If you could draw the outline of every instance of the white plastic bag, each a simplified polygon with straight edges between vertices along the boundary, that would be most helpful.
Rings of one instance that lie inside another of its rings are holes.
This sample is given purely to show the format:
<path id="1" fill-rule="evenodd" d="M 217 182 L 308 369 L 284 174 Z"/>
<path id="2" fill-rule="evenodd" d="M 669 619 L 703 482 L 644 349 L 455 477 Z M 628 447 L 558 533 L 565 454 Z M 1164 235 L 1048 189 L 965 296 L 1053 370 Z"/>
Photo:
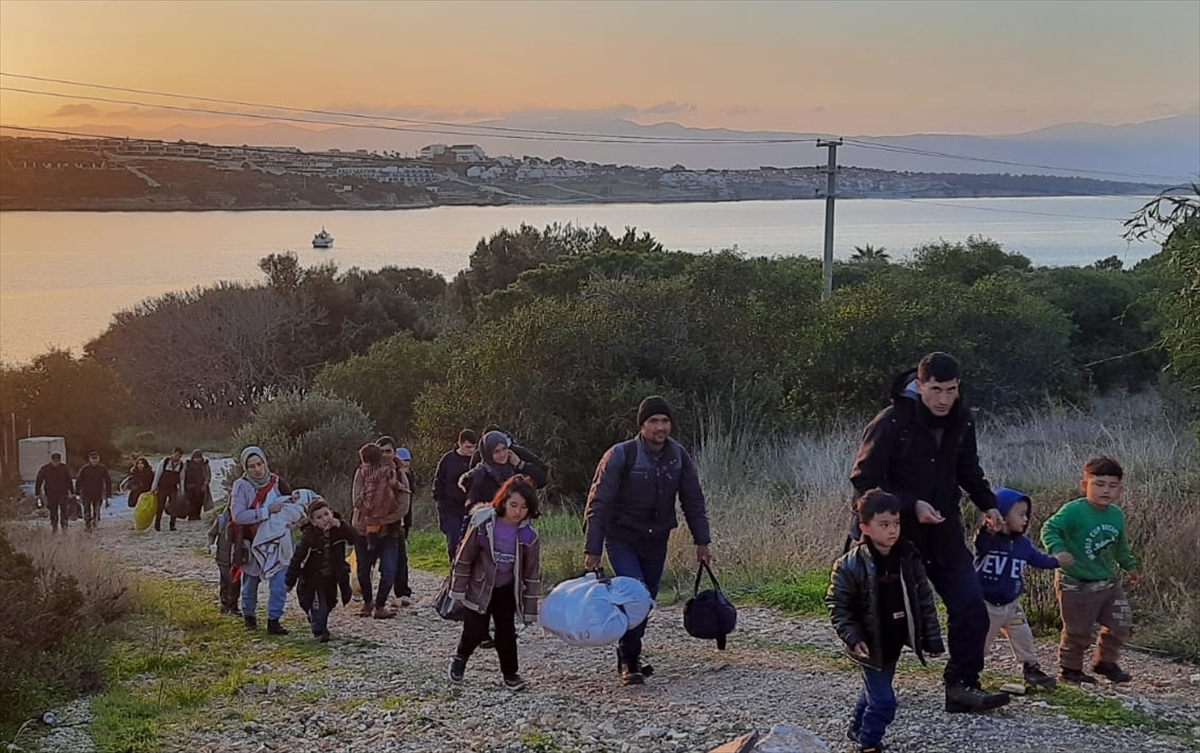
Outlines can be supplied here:
<path id="1" fill-rule="evenodd" d="M 595 573 L 589 573 L 581 577 L 565 581 L 556 586 L 545 599 L 539 611 L 539 625 L 547 632 L 571 644 L 585 646 L 601 646 L 616 642 L 631 627 L 635 627 L 645 620 L 653 607 L 653 601 L 645 585 L 634 578 L 619 576 L 608 579 L 598 579 Z"/>

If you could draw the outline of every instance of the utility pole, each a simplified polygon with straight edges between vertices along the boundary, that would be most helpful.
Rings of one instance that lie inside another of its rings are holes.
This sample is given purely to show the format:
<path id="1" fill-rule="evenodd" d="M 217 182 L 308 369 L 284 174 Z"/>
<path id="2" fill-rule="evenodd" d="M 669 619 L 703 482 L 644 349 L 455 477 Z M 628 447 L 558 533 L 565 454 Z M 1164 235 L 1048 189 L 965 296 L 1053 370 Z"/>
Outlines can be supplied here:
<path id="1" fill-rule="evenodd" d="M 842 137 L 835 140 L 817 140 L 816 147 L 828 149 L 828 159 L 825 171 L 827 176 L 826 203 L 824 235 L 823 278 L 823 298 L 828 299 L 832 296 L 833 268 L 834 219 L 834 210 L 836 194 L 837 160 L 836 155 L 838 146 L 842 145 Z"/>

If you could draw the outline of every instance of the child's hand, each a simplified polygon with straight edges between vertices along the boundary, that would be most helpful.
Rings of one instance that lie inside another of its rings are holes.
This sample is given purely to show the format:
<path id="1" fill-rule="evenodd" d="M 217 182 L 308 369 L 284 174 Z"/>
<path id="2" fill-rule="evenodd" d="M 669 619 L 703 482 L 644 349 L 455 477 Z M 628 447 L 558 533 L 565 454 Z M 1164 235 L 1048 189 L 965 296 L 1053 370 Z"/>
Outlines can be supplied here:
<path id="1" fill-rule="evenodd" d="M 1140 578 L 1140 573 L 1135 570 L 1127 573 L 1127 578 L 1130 585 L 1135 585 L 1139 582 Z"/>
<path id="2" fill-rule="evenodd" d="M 869 648 L 865 642 L 861 641 L 851 647 L 851 653 L 861 658 L 865 659 L 869 657 Z"/>
<path id="3" fill-rule="evenodd" d="M 339 528 L 341 525 L 341 521 L 337 518 L 333 518 L 329 528 Z"/>
<path id="4" fill-rule="evenodd" d="M 1067 567 L 1073 565 L 1075 561 L 1074 557 L 1068 552 L 1064 551 L 1053 555 L 1057 560 L 1061 568 L 1062 567 Z"/>

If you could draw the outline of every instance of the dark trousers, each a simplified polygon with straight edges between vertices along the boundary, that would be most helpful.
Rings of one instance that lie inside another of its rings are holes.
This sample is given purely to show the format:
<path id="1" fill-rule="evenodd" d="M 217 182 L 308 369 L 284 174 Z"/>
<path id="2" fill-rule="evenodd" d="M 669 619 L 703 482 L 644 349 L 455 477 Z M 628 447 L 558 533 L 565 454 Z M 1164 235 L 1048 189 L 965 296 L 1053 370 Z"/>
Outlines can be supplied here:
<path id="1" fill-rule="evenodd" d="M 156 530 L 161 530 L 161 522 L 164 512 L 177 498 L 179 493 L 177 487 L 161 488 L 157 491 L 157 506 L 155 512 L 155 518 L 154 525 Z M 177 517 L 174 515 L 169 515 L 169 524 L 170 530 L 175 530 Z"/>
<path id="2" fill-rule="evenodd" d="M 240 586 L 232 580 L 229 565 L 218 565 L 220 576 L 220 584 L 219 593 L 222 610 L 237 614 L 238 610 L 238 606 Z"/>
<path id="3" fill-rule="evenodd" d="M 645 584 L 652 598 L 657 597 L 666 562 L 668 541 L 665 537 L 661 541 L 643 542 L 635 544 L 607 537 L 605 547 L 614 575 L 636 578 Z M 642 651 L 642 641 L 649 617 L 642 623 L 626 632 L 618 644 L 619 653 L 624 660 L 631 662 L 639 659 Z"/>
<path id="4" fill-rule="evenodd" d="M 484 640 L 488 639 L 489 622 L 494 622 L 495 628 L 494 642 L 503 676 L 513 675 L 518 673 L 518 656 L 515 624 L 516 606 L 516 583 L 494 588 L 486 612 L 481 614 L 467 609 L 463 624 L 463 628 L 456 655 L 466 661 Z"/>
<path id="5" fill-rule="evenodd" d="M 396 575 L 399 552 L 399 538 L 391 536 L 373 538 L 374 546 L 365 543 L 355 544 L 357 574 L 364 603 L 372 603 L 379 609 L 386 605 L 388 595 L 392 590 Z M 378 561 L 380 575 L 377 593 L 372 590 L 371 571 Z M 377 594 L 378 600 L 372 600 L 373 593 Z"/>
<path id="6" fill-rule="evenodd" d="M 945 605 L 947 613 L 947 645 L 949 656 L 944 672 L 944 680 L 947 685 L 960 684 L 977 685 L 984 665 L 984 646 L 990 626 L 990 619 L 970 552 L 960 537 L 950 542 L 938 542 L 936 551 L 925 555 L 925 566 L 929 581 Z"/>
<path id="7" fill-rule="evenodd" d="M 463 537 L 465 515 L 460 513 L 448 513 L 439 511 L 439 527 L 446 539 L 448 559 L 452 565 Z"/>
<path id="8" fill-rule="evenodd" d="M 321 583 L 316 587 L 313 603 L 308 613 L 310 625 L 314 636 L 319 636 L 328 632 L 328 617 L 337 604 L 337 585 L 330 579 L 330 583 Z"/>
<path id="9" fill-rule="evenodd" d="M 57 530 L 60 525 L 64 530 L 68 528 L 69 518 L 67 507 L 70 503 L 69 496 L 53 497 L 46 495 L 46 506 L 49 514 L 52 530 Z"/>
<path id="10" fill-rule="evenodd" d="M 187 488 L 185 491 L 188 504 L 188 520 L 196 521 L 201 519 L 201 514 L 206 494 L 206 489 L 202 486 L 193 486 Z"/>
<path id="11" fill-rule="evenodd" d="M 866 666 L 862 667 L 863 688 L 853 712 L 851 727 L 857 734 L 861 747 L 867 747 L 877 745 L 881 742 L 887 727 L 894 719 L 897 706 L 897 700 L 892 686 L 896 665 L 896 658 L 885 663 L 882 669 L 874 669 Z"/>
<path id="12" fill-rule="evenodd" d="M 104 503 L 104 497 L 101 495 L 94 497 L 83 496 L 82 500 L 85 525 L 85 530 L 93 530 L 98 523 L 100 515 L 100 511 Z"/>
<path id="13" fill-rule="evenodd" d="M 396 573 L 394 583 L 394 593 L 397 598 L 412 597 L 412 591 L 409 584 L 409 567 L 407 545 L 407 530 L 402 529 L 398 540 Z"/>

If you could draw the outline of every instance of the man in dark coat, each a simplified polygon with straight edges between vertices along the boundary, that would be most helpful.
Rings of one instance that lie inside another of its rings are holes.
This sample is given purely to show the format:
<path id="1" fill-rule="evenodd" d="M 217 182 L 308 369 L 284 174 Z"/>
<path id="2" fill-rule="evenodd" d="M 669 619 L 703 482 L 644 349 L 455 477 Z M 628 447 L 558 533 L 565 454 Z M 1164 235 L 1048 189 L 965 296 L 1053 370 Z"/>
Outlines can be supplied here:
<path id="1" fill-rule="evenodd" d="M 108 468 L 100 463 L 100 456 L 98 451 L 90 451 L 88 458 L 88 464 L 83 466 L 78 473 L 76 481 L 76 489 L 82 500 L 86 531 L 93 531 L 98 523 L 101 508 L 105 501 L 112 495 L 112 485 Z"/>
<path id="2" fill-rule="evenodd" d="M 695 543 L 698 562 L 707 563 L 710 559 L 710 534 L 704 498 L 694 463 L 684 448 L 669 436 L 672 428 L 671 408 L 661 396 L 650 396 L 639 405 L 637 417 L 640 432 L 636 438 L 610 447 L 598 464 L 585 508 L 585 568 L 590 571 L 599 568 L 602 551 L 606 551 L 615 575 L 638 578 L 646 585 L 652 597 L 656 597 L 665 566 L 669 533 L 678 526 L 676 503 L 677 498 Z M 652 671 L 651 665 L 641 663 L 642 639 L 646 625 L 645 621 L 625 633 L 618 646 L 618 668 L 623 684 L 641 684 Z"/>
<path id="3" fill-rule="evenodd" d="M 870 489 L 880 488 L 897 496 L 902 502 L 901 531 L 920 551 L 929 579 L 947 607 L 949 660 L 944 671 L 947 712 L 984 711 L 1007 704 L 1008 694 L 986 692 L 979 686 L 989 619 L 974 564 L 963 535 L 960 507 L 961 490 L 966 490 L 973 503 L 990 518 L 1003 522 L 990 486 L 980 468 L 973 417 L 960 398 L 960 364 L 949 354 L 935 352 L 924 357 L 916 370 L 899 377 L 893 388 L 893 405 L 880 412 L 866 428 L 851 475 L 856 500 Z"/>
<path id="4" fill-rule="evenodd" d="M 66 507 L 73 492 L 73 483 L 69 469 L 62 461 L 62 455 L 56 452 L 51 454 L 49 463 L 42 466 L 38 471 L 35 482 L 35 497 L 44 494 L 53 532 L 57 532 L 61 521 L 61 527 L 65 532 L 68 527 L 68 516 Z"/>

